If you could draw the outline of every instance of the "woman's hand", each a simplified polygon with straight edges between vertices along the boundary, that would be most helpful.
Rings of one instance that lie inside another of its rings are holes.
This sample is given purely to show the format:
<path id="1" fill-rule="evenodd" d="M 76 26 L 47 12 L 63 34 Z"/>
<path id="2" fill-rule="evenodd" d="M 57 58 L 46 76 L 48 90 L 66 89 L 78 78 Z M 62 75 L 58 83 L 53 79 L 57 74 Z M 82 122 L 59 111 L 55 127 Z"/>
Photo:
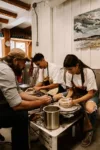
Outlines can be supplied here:
<path id="1" fill-rule="evenodd" d="M 70 107 L 77 104 L 75 101 L 75 100 L 70 99 L 68 103 L 68 104 Z"/>
<path id="2" fill-rule="evenodd" d="M 56 101 L 60 99 L 61 97 L 62 99 L 63 94 L 61 93 L 57 93 L 59 94 L 55 94 L 53 97 L 54 101 Z"/>
<path id="3" fill-rule="evenodd" d="M 72 98 L 70 101 L 69 99 L 68 106 L 70 107 L 74 105 L 73 102 Z"/>

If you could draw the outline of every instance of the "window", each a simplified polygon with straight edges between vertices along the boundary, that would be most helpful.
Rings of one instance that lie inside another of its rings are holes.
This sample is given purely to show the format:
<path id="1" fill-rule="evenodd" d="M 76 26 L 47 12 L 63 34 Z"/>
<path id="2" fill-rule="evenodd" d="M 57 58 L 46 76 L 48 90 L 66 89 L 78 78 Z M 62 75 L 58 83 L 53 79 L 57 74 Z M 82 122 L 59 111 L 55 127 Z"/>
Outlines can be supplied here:
<path id="1" fill-rule="evenodd" d="M 11 38 L 11 40 L 9 41 L 11 41 L 10 45 L 10 49 L 16 48 L 20 48 L 21 49 L 26 53 L 27 53 L 28 57 L 31 58 L 32 56 L 32 41 L 30 40 L 25 39 L 21 39 Z"/>
<path id="2" fill-rule="evenodd" d="M 25 43 L 23 42 L 16 42 L 16 48 L 19 48 L 23 50 L 24 52 L 25 50 Z"/>
<path id="3" fill-rule="evenodd" d="M 15 44 L 14 41 L 11 40 L 11 44 L 9 45 L 11 45 L 11 49 L 12 49 L 16 46 L 13 45 Z"/>
<path id="4" fill-rule="evenodd" d="M 20 42 L 11 40 L 11 49 L 15 48 L 19 48 L 23 50 L 24 52 L 25 50 L 25 42 Z"/>

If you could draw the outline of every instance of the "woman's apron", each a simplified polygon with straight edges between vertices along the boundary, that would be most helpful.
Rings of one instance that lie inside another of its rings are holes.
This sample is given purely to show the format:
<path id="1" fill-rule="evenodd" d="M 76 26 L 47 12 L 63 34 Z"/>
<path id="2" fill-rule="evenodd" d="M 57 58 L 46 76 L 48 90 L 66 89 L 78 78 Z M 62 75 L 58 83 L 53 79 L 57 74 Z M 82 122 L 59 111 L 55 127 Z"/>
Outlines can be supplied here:
<path id="1" fill-rule="evenodd" d="M 89 118 L 87 113 L 85 109 L 85 105 L 86 101 L 84 102 L 82 102 L 80 103 L 83 109 L 84 118 L 83 129 L 84 131 L 88 131 L 93 129 L 92 125 Z M 73 81 L 73 75 L 72 77 L 72 82 L 71 80 L 72 84 L 73 94 L 72 98 L 75 99 L 79 98 L 85 95 L 86 94 L 87 94 L 86 88 L 82 86 L 82 88 L 80 88 L 76 87 Z"/>

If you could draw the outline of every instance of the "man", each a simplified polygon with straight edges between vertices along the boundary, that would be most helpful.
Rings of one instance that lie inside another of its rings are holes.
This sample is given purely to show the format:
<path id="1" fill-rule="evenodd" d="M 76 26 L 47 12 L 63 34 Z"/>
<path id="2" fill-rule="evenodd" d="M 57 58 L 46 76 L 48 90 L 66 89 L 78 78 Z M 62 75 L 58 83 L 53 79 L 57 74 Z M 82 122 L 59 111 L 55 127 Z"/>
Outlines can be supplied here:
<path id="1" fill-rule="evenodd" d="M 61 91 L 59 92 L 61 92 L 65 91 L 64 86 L 63 76 L 62 76 L 61 72 L 60 67 L 59 67 L 56 65 L 52 63 L 47 62 L 44 57 L 43 54 L 39 53 L 37 53 L 32 59 L 33 63 L 35 63 L 35 65 L 39 67 L 39 73 L 38 84 L 33 88 L 36 90 L 47 90 L 47 91 L 55 88 L 59 88 L 57 89 Z"/>
<path id="2" fill-rule="evenodd" d="M 11 50 L 6 57 L 2 58 L 1 57 L 0 64 L 0 128 L 7 127 L 12 127 L 12 150 L 16 150 L 20 149 L 25 150 L 29 150 L 28 139 L 28 112 L 27 110 L 33 109 L 33 108 L 50 103 L 51 99 L 51 98 L 47 96 L 39 97 L 33 96 L 21 91 L 16 81 L 16 76 L 22 75 L 21 74 L 21 73 L 25 66 L 25 62 L 29 60 L 28 59 L 25 55 L 25 53 L 23 50 L 16 48 L 12 50 Z"/>

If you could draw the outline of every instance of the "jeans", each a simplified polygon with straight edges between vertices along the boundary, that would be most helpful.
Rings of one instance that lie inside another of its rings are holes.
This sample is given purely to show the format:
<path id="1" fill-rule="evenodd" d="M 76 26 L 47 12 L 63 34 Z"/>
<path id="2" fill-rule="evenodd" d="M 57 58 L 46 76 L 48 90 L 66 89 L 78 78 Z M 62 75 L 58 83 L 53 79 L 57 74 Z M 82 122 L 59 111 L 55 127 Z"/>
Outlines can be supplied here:
<path id="1" fill-rule="evenodd" d="M 92 98 L 88 101 L 92 101 L 95 102 L 98 107 L 99 99 L 99 92 L 96 92 L 96 93 L 93 98 Z"/>
<path id="2" fill-rule="evenodd" d="M 6 104 L 0 104 L 0 128 L 3 128 L 12 127 L 12 131 L 11 135 L 12 141 L 12 150 L 19 150 L 17 149 L 25 150 L 29 150 L 28 139 L 28 111 L 20 110 L 22 111 L 15 111 Z"/>

